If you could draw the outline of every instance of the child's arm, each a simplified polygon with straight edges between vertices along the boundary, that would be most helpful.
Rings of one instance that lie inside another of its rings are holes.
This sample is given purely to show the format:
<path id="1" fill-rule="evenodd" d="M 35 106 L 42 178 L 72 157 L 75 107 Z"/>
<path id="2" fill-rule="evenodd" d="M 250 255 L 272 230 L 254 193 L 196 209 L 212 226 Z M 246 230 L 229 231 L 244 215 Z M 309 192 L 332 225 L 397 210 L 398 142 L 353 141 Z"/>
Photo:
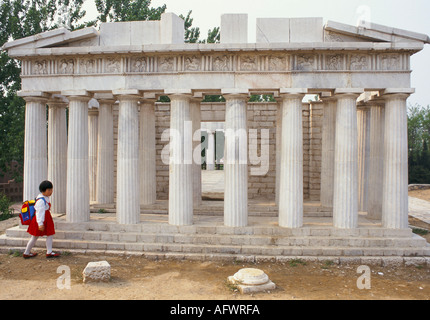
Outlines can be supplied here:
<path id="1" fill-rule="evenodd" d="M 45 215 L 46 208 L 44 199 L 40 198 L 35 203 L 36 220 L 39 226 L 40 227 L 44 225 Z"/>

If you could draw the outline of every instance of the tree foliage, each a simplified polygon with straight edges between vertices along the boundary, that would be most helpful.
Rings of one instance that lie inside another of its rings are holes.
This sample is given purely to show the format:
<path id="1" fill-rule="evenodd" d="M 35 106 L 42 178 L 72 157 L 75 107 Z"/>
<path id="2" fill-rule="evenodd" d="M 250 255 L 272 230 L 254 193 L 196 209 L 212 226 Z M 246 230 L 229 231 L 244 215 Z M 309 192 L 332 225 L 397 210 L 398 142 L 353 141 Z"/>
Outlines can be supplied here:
<path id="1" fill-rule="evenodd" d="M 151 3 L 151 0 L 95 0 L 96 7 L 99 14 L 97 18 L 98 22 L 109 22 L 132 21 L 137 21 L 160 20 L 162 15 L 166 9 L 166 5 L 156 8 L 150 7 Z"/>
<path id="2" fill-rule="evenodd" d="M 430 184 L 430 151 L 429 147 L 430 143 L 430 106 L 422 107 L 416 105 L 410 107 L 408 110 L 408 138 L 409 152 L 408 156 L 409 168 L 409 183 Z"/>
<path id="3" fill-rule="evenodd" d="M 86 15 L 82 8 L 84 0 L 1 0 L 0 5 L 0 47 L 10 40 L 15 40 L 61 27 L 65 27 L 71 30 L 79 29 L 91 24 L 91 22 L 85 23 L 78 22 Z M 16 95 L 21 87 L 21 66 L 19 61 L 10 58 L 6 52 L 2 51 L 0 55 L 0 168 L 0 174 L 9 173 L 19 181 L 22 177 L 22 169 L 24 154 L 25 101 Z M 15 171 L 11 165 L 13 161 L 17 161 L 18 166 Z"/>

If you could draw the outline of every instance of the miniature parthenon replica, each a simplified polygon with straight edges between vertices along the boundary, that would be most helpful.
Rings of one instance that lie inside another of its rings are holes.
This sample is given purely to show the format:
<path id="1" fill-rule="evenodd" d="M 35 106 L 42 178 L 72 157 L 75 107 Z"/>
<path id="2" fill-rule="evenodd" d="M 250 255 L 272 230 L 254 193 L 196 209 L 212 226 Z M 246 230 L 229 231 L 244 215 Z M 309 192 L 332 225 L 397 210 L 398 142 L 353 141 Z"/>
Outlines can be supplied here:
<path id="1" fill-rule="evenodd" d="M 22 89 L 18 94 L 26 100 L 24 183 L 24 199 L 36 197 L 40 181 L 50 179 L 55 188 L 51 201 L 57 227 L 56 246 L 71 249 L 121 250 L 158 254 L 179 254 L 289 257 L 294 256 L 429 256 L 430 252 L 425 240 L 413 234 L 408 227 L 408 149 L 406 99 L 412 94 L 410 57 L 430 42 L 426 35 L 370 23 L 357 27 L 316 18 L 295 18 L 257 19 L 256 43 L 248 43 L 248 18 L 246 14 L 226 14 L 221 17 L 221 42 L 214 44 L 184 44 L 184 21 L 174 14 L 165 13 L 159 21 L 103 23 L 98 31 L 93 27 L 72 32 L 60 29 L 7 43 L 2 48 L 22 63 Z M 200 131 L 202 122 L 224 122 L 225 140 L 223 165 L 225 184 L 223 202 L 201 201 Z M 25 241 L 25 228 L 11 228 L 0 240 L 2 246 L 22 246 Z M 274 102 L 248 102 L 250 94 L 272 94 Z M 205 95 L 223 95 L 225 103 L 201 103 Z M 112 208 L 106 214 L 97 214 L 90 208 Z M 170 103 L 156 102 L 160 96 L 169 96 Z M 304 104 L 303 99 L 309 94 L 319 97 Z M 48 129 L 46 125 L 46 105 L 49 109 Z"/>

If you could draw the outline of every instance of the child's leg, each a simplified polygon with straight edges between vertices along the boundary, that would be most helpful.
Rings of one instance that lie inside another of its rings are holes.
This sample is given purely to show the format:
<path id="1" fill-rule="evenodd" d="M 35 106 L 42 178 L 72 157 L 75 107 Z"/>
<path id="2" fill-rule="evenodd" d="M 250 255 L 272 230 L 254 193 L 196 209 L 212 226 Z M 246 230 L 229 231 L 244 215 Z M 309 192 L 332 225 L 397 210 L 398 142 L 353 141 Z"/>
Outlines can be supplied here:
<path id="1" fill-rule="evenodd" d="M 52 252 L 53 240 L 53 236 L 47 236 L 46 241 L 47 254 L 53 253 Z"/>
<path id="2" fill-rule="evenodd" d="M 36 243 L 36 242 L 38 238 L 37 236 L 32 236 L 29 241 L 27 245 L 26 249 L 24 253 L 25 255 L 29 255 L 32 249 Z"/>

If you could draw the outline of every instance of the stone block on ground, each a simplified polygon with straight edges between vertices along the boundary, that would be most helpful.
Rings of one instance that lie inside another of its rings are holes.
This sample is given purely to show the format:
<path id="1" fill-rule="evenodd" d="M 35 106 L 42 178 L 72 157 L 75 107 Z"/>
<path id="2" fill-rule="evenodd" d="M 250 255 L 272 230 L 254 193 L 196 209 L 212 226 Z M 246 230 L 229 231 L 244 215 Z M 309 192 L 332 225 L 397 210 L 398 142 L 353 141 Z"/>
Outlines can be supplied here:
<path id="1" fill-rule="evenodd" d="M 228 277 L 228 282 L 236 286 L 241 293 L 242 294 L 247 294 L 267 291 L 270 290 L 275 290 L 276 286 L 268 277 L 263 271 L 258 269 L 252 268 L 245 268 L 240 270 L 233 276 Z"/>
<path id="2" fill-rule="evenodd" d="M 84 283 L 92 281 L 95 282 L 106 282 L 110 280 L 111 274 L 111 269 L 110 264 L 106 261 L 101 261 L 97 262 L 89 262 L 85 268 L 83 272 L 83 281 Z"/>

